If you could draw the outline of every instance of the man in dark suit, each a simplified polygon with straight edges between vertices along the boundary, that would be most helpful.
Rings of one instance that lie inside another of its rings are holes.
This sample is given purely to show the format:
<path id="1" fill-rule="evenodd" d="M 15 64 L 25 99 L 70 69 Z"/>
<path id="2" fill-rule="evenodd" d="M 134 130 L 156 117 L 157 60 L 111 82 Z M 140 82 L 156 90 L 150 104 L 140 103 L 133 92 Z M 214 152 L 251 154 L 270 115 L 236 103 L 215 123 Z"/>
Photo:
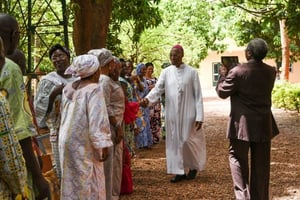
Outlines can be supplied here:
<path id="1" fill-rule="evenodd" d="M 276 69 L 262 62 L 268 51 L 268 46 L 264 40 L 258 38 L 250 41 L 245 51 L 245 55 L 248 62 L 237 66 L 229 70 L 225 67 L 221 66 L 219 71 L 220 77 L 216 87 L 216 90 L 219 97 L 224 99 L 230 96 L 231 106 L 230 118 L 227 133 L 227 137 L 230 143 L 229 148 L 229 161 L 234 187 L 234 192 L 237 199 L 269 200 L 270 157 L 271 139 L 279 132 L 271 111 L 271 95 L 276 76 Z M 248 155 L 249 149 L 251 153 L 250 158 L 251 167 L 250 170 L 251 174 L 249 184 L 249 176 Z"/>

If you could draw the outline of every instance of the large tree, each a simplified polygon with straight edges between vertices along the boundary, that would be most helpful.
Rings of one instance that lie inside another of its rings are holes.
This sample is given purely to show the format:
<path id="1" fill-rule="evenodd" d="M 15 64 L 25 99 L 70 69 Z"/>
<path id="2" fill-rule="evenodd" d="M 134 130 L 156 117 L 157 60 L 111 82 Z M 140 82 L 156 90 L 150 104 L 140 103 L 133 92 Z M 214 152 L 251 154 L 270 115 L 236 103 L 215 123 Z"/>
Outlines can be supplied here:
<path id="1" fill-rule="evenodd" d="M 35 70 L 37 64 L 42 71 L 52 71 L 53 69 L 49 59 L 42 59 L 47 57 L 48 53 L 48 48 L 55 43 L 60 43 L 66 46 L 64 38 L 66 33 L 63 29 L 63 25 L 68 24 L 69 42 L 69 48 L 74 51 L 71 55 L 78 55 L 84 53 L 93 48 L 98 48 L 105 47 L 112 50 L 115 55 L 119 56 L 123 53 L 120 47 L 121 42 L 118 36 L 122 28 L 122 23 L 127 22 L 133 25 L 124 31 L 132 32 L 132 41 L 138 42 L 143 31 L 147 28 L 156 26 L 162 21 L 160 15 L 156 6 L 159 2 L 159 0 L 89 0 L 67 0 L 63 1 L 59 0 L 43 1 L 11 0 L 1 0 L 0 7 L 1 12 L 9 13 L 16 17 L 20 23 L 21 33 L 21 37 L 20 48 L 26 53 L 32 49 L 32 51 L 29 57 L 34 59 L 31 65 L 31 69 Z M 62 12 L 63 3 L 67 4 L 66 12 Z M 32 48 L 28 48 L 28 42 L 31 43 Z M 31 42 L 28 36 L 30 36 Z"/>
<path id="2" fill-rule="evenodd" d="M 105 47 L 111 49 L 116 54 L 120 54 L 122 51 L 119 46 L 120 42 L 118 35 L 121 30 L 121 24 L 126 21 L 130 21 L 132 24 L 131 31 L 133 35 L 132 41 L 138 42 L 143 31 L 147 28 L 157 26 L 161 21 L 161 19 L 158 10 L 155 6 L 160 0 L 138 0 L 140 1 L 131 0 L 71 0 L 71 7 L 74 12 L 73 31 L 73 38 L 75 49 L 77 54 L 82 54 L 93 48 L 100 48 Z"/>
<path id="3" fill-rule="evenodd" d="M 96 48 L 101 48 L 106 46 L 106 42 L 108 31 L 109 26 L 111 18 L 112 6 L 112 0 L 71 0 L 71 6 L 74 11 L 73 34 L 73 40 L 76 54 L 82 54 L 87 52 L 88 50 Z"/>

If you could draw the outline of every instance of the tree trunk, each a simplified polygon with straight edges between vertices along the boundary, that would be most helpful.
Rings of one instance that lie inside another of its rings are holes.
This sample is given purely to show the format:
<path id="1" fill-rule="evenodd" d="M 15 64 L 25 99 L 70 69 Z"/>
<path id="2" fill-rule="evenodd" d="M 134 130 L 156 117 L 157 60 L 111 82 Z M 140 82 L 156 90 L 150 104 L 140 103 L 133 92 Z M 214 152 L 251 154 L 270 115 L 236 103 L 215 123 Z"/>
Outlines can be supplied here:
<path id="1" fill-rule="evenodd" d="M 281 75 L 280 75 L 282 80 L 284 80 L 288 81 L 289 79 L 290 60 L 289 42 L 289 40 L 287 32 L 287 28 L 285 24 L 285 19 L 283 19 L 279 21 L 280 27 L 280 32 L 282 48 L 282 58 L 281 71 Z"/>
<path id="2" fill-rule="evenodd" d="M 73 23 L 73 41 L 75 49 L 76 55 L 87 53 L 91 49 L 98 48 L 102 48 L 106 46 L 106 41 L 110 20 L 112 9 L 112 0 L 71 0 L 75 14 L 75 19 Z"/>

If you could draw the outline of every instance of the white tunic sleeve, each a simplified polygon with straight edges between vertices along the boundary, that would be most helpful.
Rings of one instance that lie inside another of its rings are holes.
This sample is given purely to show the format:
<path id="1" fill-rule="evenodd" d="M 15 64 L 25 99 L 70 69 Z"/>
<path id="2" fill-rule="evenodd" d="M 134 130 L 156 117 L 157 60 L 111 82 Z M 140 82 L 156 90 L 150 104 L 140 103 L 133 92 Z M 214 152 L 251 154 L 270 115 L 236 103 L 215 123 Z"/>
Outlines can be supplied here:
<path id="1" fill-rule="evenodd" d="M 106 147 L 112 146 L 110 127 L 104 96 L 102 92 L 101 87 L 98 88 L 92 93 L 87 104 L 88 112 L 89 126 L 88 124 L 89 129 L 90 139 L 95 149 L 98 149 Z"/>
<path id="2" fill-rule="evenodd" d="M 194 76 L 194 82 L 193 80 L 194 87 L 196 108 L 196 121 L 201 121 L 202 123 L 204 119 L 203 102 L 201 86 L 199 78 L 197 71 Z"/>
<path id="3" fill-rule="evenodd" d="M 163 70 L 161 74 L 158 79 L 157 84 L 156 82 L 155 86 L 149 93 L 145 98 L 147 98 L 149 101 L 149 106 L 155 103 L 159 100 L 161 96 L 165 91 L 165 84 L 166 74 L 166 70 Z"/>

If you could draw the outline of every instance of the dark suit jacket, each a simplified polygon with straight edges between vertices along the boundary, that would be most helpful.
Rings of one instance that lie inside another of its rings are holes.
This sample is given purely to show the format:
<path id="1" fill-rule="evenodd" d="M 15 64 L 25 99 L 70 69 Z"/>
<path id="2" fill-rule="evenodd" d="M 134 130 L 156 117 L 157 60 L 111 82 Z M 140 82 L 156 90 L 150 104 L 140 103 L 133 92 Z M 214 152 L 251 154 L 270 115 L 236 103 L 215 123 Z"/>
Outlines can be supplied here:
<path id="1" fill-rule="evenodd" d="M 261 142 L 270 141 L 273 137 L 279 133 L 277 126 L 271 111 L 271 95 L 276 76 L 276 72 L 274 68 L 260 61 L 250 60 L 248 63 L 238 65 L 231 70 L 226 77 L 220 77 L 216 88 L 218 96 L 225 99 L 230 96 L 231 106 L 230 119 L 227 133 L 227 137 L 231 139 L 237 139 L 254 142 Z"/>

